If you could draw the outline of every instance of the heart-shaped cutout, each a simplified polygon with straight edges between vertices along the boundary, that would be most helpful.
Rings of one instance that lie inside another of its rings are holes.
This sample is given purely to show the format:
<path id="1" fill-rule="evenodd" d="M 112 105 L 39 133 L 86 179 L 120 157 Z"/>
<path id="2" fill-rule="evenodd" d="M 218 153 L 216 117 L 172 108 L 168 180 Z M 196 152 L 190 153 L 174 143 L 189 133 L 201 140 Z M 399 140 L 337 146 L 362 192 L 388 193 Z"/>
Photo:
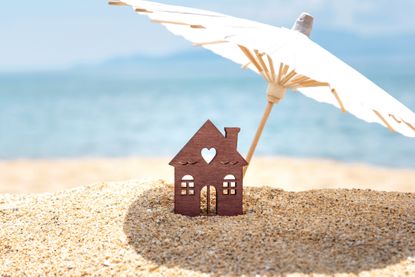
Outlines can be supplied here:
<path id="1" fill-rule="evenodd" d="M 204 148 L 201 150 L 201 154 L 203 158 L 208 164 L 213 160 L 216 155 L 216 149 L 214 148 Z"/>

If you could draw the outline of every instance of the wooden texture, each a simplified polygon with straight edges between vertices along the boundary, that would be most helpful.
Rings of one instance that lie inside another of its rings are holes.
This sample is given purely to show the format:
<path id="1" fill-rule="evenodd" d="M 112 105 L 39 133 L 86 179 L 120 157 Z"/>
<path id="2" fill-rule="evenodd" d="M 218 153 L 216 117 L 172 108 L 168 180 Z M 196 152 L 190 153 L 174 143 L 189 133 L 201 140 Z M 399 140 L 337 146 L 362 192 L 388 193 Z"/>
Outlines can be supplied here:
<path id="1" fill-rule="evenodd" d="M 214 40 L 216 41 L 211 41 L 201 42 L 193 43 L 193 46 L 202 46 L 215 44 L 228 43 L 228 41 L 224 40 Z"/>
<path id="2" fill-rule="evenodd" d="M 270 67 L 271 73 L 271 78 L 272 82 L 275 82 L 276 77 L 275 72 L 275 71 L 272 59 L 268 54 L 267 56 L 268 62 Z"/>
<path id="3" fill-rule="evenodd" d="M 402 120 L 406 125 L 414 131 L 415 131 L 415 127 L 411 124 L 403 120 Z"/>
<path id="4" fill-rule="evenodd" d="M 208 215 L 210 210 L 210 186 L 215 187 L 216 199 L 216 214 L 226 216 L 239 215 L 243 213 L 242 205 L 243 195 L 243 169 L 248 163 L 237 151 L 237 144 L 239 128 L 225 128 L 225 136 L 218 130 L 209 119 L 196 133 L 172 160 L 169 164 L 175 168 L 174 211 L 176 213 L 191 216 L 197 216 L 202 213 L 200 204 L 201 200 L 201 192 L 203 188 L 207 186 L 208 192 L 208 205 L 207 209 Z M 213 147 L 216 151 L 216 155 L 208 164 L 201 154 L 203 149 L 212 149 Z M 229 180 L 224 178 L 231 174 L 235 179 Z M 193 180 L 189 179 L 189 174 Z"/>
<path id="5" fill-rule="evenodd" d="M 342 112 L 346 112 L 346 110 L 342 101 L 338 95 L 335 89 L 333 89 L 335 88 L 331 89 L 331 91 L 335 97 L 337 101 Z"/>
<path id="6" fill-rule="evenodd" d="M 110 5 L 119 6 L 124 6 L 128 5 L 123 2 L 118 0 L 112 0 L 108 1 L 109 6 Z"/>
<path id="7" fill-rule="evenodd" d="M 248 164 L 249 164 L 252 158 L 259 140 L 262 133 L 267 120 L 272 110 L 273 104 L 272 102 L 267 102 L 267 104 L 266 108 L 262 117 L 258 128 L 256 132 L 255 136 L 248 152 L 246 160 Z M 248 167 L 245 167 L 243 171 L 243 176 L 245 175 Z"/>
<path id="8" fill-rule="evenodd" d="M 152 13 L 152 12 L 142 8 L 135 8 L 135 10 L 134 8 L 135 12 L 140 13 Z"/>
<path id="9" fill-rule="evenodd" d="M 377 110 L 373 110 L 373 111 L 380 119 L 386 126 L 389 130 L 393 132 L 394 130 L 393 128 L 389 123 Z"/>

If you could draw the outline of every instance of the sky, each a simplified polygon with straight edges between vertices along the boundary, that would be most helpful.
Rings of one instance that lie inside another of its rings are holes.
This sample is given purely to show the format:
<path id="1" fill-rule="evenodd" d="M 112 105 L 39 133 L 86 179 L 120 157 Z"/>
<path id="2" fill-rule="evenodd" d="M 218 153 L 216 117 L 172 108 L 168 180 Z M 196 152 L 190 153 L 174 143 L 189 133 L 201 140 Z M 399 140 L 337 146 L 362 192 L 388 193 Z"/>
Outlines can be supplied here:
<path id="1" fill-rule="evenodd" d="M 138 54 L 165 55 L 190 49 L 191 44 L 169 33 L 162 27 L 149 21 L 146 17 L 135 14 L 130 7 L 109 6 L 105 0 L 82 0 L 60 1 L 45 0 L 31 1 L 3 1 L 0 10 L 0 71 L 15 71 L 57 69 L 67 68 L 75 65 L 95 63 L 117 57 Z M 163 0 L 164 3 L 180 5 L 211 10 L 259 21 L 273 25 L 291 27 L 297 16 L 304 11 L 311 13 L 315 18 L 313 33 L 328 30 L 350 33 L 361 36 L 387 39 L 391 36 L 415 36 L 415 18 L 412 13 L 415 9 L 415 0 L 392 1 L 388 0 L 311 0 L 307 1 L 303 0 L 214 0 L 206 1 L 184 0 L 169 1 Z"/>

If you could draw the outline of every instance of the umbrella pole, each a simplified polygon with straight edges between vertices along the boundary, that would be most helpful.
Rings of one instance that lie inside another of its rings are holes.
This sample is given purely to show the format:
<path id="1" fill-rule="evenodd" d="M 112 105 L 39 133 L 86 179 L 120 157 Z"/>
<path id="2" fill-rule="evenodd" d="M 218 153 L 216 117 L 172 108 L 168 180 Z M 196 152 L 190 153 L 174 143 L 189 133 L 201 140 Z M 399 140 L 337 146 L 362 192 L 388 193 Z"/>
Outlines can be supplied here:
<path id="1" fill-rule="evenodd" d="M 263 130 L 267 120 L 271 112 L 272 108 L 274 104 L 279 102 L 283 97 L 285 93 L 285 88 L 280 87 L 276 84 L 269 84 L 268 93 L 268 102 L 256 133 L 247 155 L 246 160 L 248 164 L 243 170 L 243 176 L 245 176 L 247 170 L 250 163 Z M 300 32 L 306 35 L 306 36 L 310 36 L 312 30 L 313 22 L 313 17 L 306 13 L 302 13 L 298 18 L 291 29 Z"/>
<path id="2" fill-rule="evenodd" d="M 262 133 L 267 120 L 272 110 L 274 103 L 270 101 L 268 101 L 264 112 L 260 122 L 254 138 L 247 155 L 246 160 L 249 164 L 244 168 L 243 172 L 243 176 L 244 176 L 247 170 L 251 160 L 256 148 Z"/>

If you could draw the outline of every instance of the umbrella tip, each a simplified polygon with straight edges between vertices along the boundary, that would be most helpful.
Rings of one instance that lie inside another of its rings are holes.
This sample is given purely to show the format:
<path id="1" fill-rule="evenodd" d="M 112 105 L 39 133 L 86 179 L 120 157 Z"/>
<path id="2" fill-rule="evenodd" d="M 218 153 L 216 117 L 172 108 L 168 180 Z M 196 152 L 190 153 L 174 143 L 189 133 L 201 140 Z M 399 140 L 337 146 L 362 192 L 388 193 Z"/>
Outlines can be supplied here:
<path id="1" fill-rule="evenodd" d="M 295 30 L 300 32 L 304 34 L 309 37 L 311 33 L 313 25 L 313 20 L 314 20 L 313 16 L 308 13 L 304 12 L 297 18 L 297 19 L 292 28 L 292 30 Z"/>

